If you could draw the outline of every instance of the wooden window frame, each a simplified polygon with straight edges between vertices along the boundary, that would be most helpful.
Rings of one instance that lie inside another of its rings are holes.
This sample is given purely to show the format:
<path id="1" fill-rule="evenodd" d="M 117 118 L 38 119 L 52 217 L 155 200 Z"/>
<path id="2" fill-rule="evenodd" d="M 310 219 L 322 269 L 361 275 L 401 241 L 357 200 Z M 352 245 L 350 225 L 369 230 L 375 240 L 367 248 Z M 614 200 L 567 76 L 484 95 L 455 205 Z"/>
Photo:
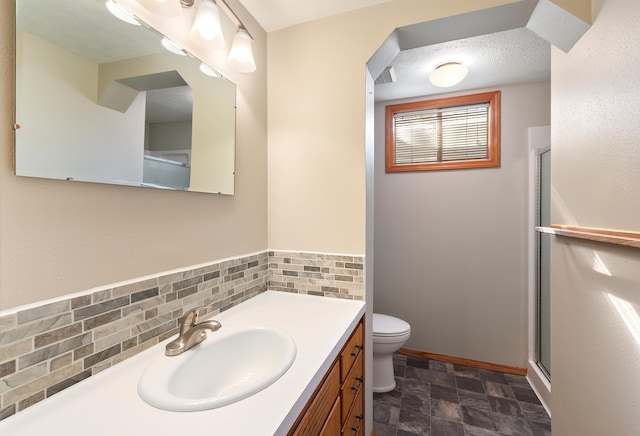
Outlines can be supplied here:
<path id="1" fill-rule="evenodd" d="M 496 167 L 500 167 L 500 91 L 489 92 L 415 102 L 390 105 L 386 106 L 386 172 L 401 172 L 458 169 Z M 404 165 L 395 165 L 395 143 L 394 116 L 398 113 L 430 109 L 439 109 L 489 103 L 488 118 L 488 131 L 487 158 L 440 162 L 434 162 Z"/>

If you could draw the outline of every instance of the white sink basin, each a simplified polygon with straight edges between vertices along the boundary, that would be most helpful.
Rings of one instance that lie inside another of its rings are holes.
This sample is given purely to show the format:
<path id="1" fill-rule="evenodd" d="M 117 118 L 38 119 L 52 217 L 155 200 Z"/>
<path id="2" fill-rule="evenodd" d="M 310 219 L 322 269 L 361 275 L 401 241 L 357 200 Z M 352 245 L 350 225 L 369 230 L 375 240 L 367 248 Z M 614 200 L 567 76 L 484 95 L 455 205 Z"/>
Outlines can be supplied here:
<path id="1" fill-rule="evenodd" d="M 262 390 L 274 382 L 286 372 L 295 360 L 296 344 L 288 334 L 275 329 L 260 327 L 224 327 L 213 333 L 209 332 L 205 341 L 180 355 L 172 357 L 160 356 L 145 369 L 138 383 L 138 394 L 147 403 L 158 408 L 171 411 L 197 411 L 221 407 L 248 397 Z"/>

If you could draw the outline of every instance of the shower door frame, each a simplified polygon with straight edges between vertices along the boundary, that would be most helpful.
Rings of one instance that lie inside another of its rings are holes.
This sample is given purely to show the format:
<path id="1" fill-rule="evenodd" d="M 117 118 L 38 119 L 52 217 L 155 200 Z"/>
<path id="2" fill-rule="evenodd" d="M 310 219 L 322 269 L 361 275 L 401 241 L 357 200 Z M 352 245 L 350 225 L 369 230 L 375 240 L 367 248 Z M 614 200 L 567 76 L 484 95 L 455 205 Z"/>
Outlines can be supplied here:
<path id="1" fill-rule="evenodd" d="M 551 381 L 550 368 L 547 368 L 542 362 L 542 340 L 541 336 L 542 326 L 542 291 L 541 293 L 542 282 L 541 278 L 542 272 L 542 233 L 536 232 L 535 237 L 535 250 L 536 254 L 535 261 L 535 295 L 536 299 L 535 310 L 535 363 L 549 382 Z M 534 174 L 535 178 L 535 226 L 545 225 L 541 221 L 542 208 L 541 199 L 542 193 L 541 189 L 542 183 L 542 156 L 546 153 L 551 151 L 551 147 L 548 146 L 534 150 L 535 156 L 534 162 L 535 170 Z"/>
<path id="2" fill-rule="evenodd" d="M 528 128 L 528 143 L 529 147 L 528 160 L 528 198 L 528 225 L 526 229 L 528 244 L 528 327 L 527 379 L 551 417 L 551 384 L 547 376 L 537 364 L 539 347 L 537 331 L 539 324 L 537 319 L 539 300 L 537 294 L 538 275 L 537 266 L 539 252 L 535 227 L 538 222 L 537 214 L 538 208 L 538 161 L 540 151 L 550 148 L 551 126 L 540 126 Z"/>

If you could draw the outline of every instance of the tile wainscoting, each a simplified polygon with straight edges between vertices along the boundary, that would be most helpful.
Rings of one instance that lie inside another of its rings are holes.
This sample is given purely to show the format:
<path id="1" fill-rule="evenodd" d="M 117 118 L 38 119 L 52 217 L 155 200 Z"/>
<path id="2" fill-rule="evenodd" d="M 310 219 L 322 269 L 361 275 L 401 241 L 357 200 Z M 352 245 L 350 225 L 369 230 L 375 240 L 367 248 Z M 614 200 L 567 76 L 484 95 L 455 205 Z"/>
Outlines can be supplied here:
<path id="1" fill-rule="evenodd" d="M 306 294 L 355 299 L 364 299 L 363 257 L 297 252 L 265 251 L 258 253 L 148 277 L 122 285 L 116 285 L 93 290 L 22 309 L 4 312 L 0 317 L 0 421 L 63 390 L 176 334 L 180 319 L 186 311 L 199 306 L 207 306 L 206 318 L 228 309 L 269 289 Z"/>
<path id="2" fill-rule="evenodd" d="M 269 289 L 286 292 L 360 300 L 364 299 L 364 256 L 357 256 L 301 252 L 277 251 L 269 251 Z"/>

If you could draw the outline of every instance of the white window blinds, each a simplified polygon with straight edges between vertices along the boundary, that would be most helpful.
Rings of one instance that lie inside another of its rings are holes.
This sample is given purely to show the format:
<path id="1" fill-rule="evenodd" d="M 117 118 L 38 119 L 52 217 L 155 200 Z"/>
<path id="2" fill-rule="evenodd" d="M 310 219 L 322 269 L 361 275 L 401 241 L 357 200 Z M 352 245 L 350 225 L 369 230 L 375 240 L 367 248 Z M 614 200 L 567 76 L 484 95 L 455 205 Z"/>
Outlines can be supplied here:
<path id="1" fill-rule="evenodd" d="M 473 105 L 394 113 L 395 165 L 407 165 L 436 162 L 442 162 L 479 159 L 488 159 L 489 104 L 475 104 Z"/>

